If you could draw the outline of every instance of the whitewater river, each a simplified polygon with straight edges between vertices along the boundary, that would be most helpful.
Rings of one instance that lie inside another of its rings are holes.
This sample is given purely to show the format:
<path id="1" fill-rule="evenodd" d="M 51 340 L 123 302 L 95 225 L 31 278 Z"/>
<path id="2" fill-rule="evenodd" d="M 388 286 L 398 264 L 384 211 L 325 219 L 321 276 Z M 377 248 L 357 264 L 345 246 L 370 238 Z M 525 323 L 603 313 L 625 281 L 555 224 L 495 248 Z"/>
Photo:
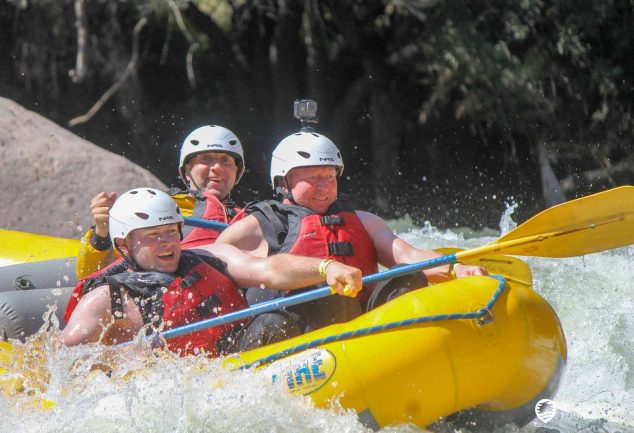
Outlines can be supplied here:
<path id="1" fill-rule="evenodd" d="M 44 396 L 58 404 L 52 411 L 36 411 L 15 405 L 13 401 L 0 396 L 0 432 L 349 432 L 368 432 L 357 420 L 355 414 L 335 408 L 327 410 L 314 408 L 309 399 L 288 396 L 282 388 L 270 385 L 270 376 L 253 372 L 228 373 L 218 368 L 217 361 L 199 361 L 196 367 L 190 360 L 179 359 L 159 360 L 142 356 L 125 355 L 124 364 L 111 379 L 102 373 L 88 372 L 88 366 L 108 354 L 88 352 L 83 348 L 56 350 L 45 346 L 51 378 Z M 561 386 L 553 400 L 557 409 L 555 417 L 547 424 L 537 420 L 520 430 L 526 433 L 593 433 L 634 432 L 634 247 L 569 259 L 530 258 L 535 290 L 548 300 L 560 317 L 568 342 L 568 362 Z M 424 228 L 410 229 L 407 223 L 394 223 L 396 230 L 407 240 L 417 245 L 429 247 L 454 246 L 466 248 L 482 245 L 496 238 L 500 232 L 472 233 L 467 230 L 439 231 L 428 225 Z M 418 432 L 422 430 L 410 425 L 383 428 L 382 432 Z M 503 216 L 500 229 L 507 230 L 514 226 L 509 216 Z M 125 376 L 127 372 L 135 372 L 132 379 Z M 503 432 L 517 431 L 507 426 Z"/>

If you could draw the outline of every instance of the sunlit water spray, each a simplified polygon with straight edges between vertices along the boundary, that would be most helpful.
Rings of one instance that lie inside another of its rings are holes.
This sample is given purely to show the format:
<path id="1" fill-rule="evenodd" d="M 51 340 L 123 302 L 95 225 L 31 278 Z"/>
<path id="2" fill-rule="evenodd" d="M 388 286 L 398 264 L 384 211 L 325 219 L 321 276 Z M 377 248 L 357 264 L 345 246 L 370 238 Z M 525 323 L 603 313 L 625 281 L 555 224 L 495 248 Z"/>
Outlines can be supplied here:
<path id="1" fill-rule="evenodd" d="M 559 428 L 567 432 L 602 433 L 618 431 L 622 432 L 634 432 L 634 246 L 585 256 L 561 259 L 539 258 L 525 258 L 532 270 L 534 290 L 545 298 L 559 315 L 567 339 L 568 349 L 568 360 L 563 381 L 554 401 L 559 413 L 548 426 L 538 420 L 522 430 L 531 431 L 536 428 Z M 432 248 L 447 246 L 458 246 L 466 249 L 483 245 L 518 227 L 511 217 L 518 204 L 513 203 L 508 205 L 500 220 L 500 233 L 474 232 L 470 230 L 441 231 L 426 223 L 422 228 L 401 232 L 401 237 L 418 246 Z"/>
<path id="2" fill-rule="evenodd" d="M 42 397 L 57 402 L 53 410 L 39 411 L 24 408 L 24 402 L 0 397 L 0 432 L 334 432 L 367 432 L 352 412 L 343 410 L 334 403 L 332 409 L 316 409 L 308 398 L 289 395 L 281 385 L 271 385 L 270 373 L 249 371 L 229 372 L 221 368 L 218 360 L 167 357 L 159 358 L 137 349 L 123 352 L 93 347 L 59 348 L 53 342 L 54 334 L 38 336 L 46 353 L 49 380 Z M 568 342 L 568 361 L 564 378 L 554 401 L 558 412 L 548 425 L 536 420 L 520 431 L 526 433 L 547 433 L 546 427 L 568 433 L 593 433 L 634 432 L 634 309 L 633 305 L 634 281 L 633 261 L 634 247 L 604 253 L 566 259 L 529 258 L 535 290 L 548 300 L 560 317 Z M 500 231 L 439 230 L 428 223 L 415 229 L 409 221 L 395 221 L 392 226 L 406 240 L 418 246 L 432 248 L 453 246 L 467 248 L 483 245 L 498 238 Z M 501 232 L 508 232 L 516 226 L 511 216 L 517 205 L 510 205 L 500 220 Z M 91 366 L 100 363 L 117 365 L 114 375 L 109 376 L 99 371 L 89 371 Z M 423 431 L 411 425 L 384 428 L 381 432 L 400 433 Z M 507 426 L 503 432 L 517 431 Z"/>

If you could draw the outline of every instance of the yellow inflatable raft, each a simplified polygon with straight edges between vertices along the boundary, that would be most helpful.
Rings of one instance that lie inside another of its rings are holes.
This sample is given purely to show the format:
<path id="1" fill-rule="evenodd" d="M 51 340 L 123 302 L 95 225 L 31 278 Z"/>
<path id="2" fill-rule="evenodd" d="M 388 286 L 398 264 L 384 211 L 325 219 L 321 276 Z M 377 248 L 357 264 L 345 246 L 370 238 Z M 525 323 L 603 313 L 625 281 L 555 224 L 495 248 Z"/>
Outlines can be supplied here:
<path id="1" fill-rule="evenodd" d="M 246 368 L 266 369 L 274 383 L 281 382 L 291 393 L 310 396 L 318 406 L 327 407 L 335 400 L 344 408 L 355 410 L 364 424 L 373 428 L 410 422 L 424 428 L 442 417 L 454 422 L 468 423 L 471 431 L 477 427 L 487 430 L 494 426 L 509 423 L 524 425 L 535 417 L 534 405 L 539 399 L 552 397 L 557 388 L 566 357 L 565 339 L 558 318 L 545 300 L 531 290 L 530 270 L 521 260 L 504 256 L 489 256 L 470 262 L 487 267 L 492 273 L 503 274 L 498 277 L 468 277 L 416 290 L 401 296 L 347 323 L 330 326 L 295 338 L 226 358 L 224 365 L 229 369 Z M 15 375 L 0 381 L 6 395 L 16 394 L 21 387 Z M 10 343 L 0 343 L 0 361 L 13 363 Z M 37 406 L 50 407 L 52 402 L 40 401 Z"/>
<path id="2" fill-rule="evenodd" d="M 482 427 L 512 422 L 521 425 L 533 420 L 535 403 L 542 398 L 553 397 L 567 356 L 565 338 L 558 319 L 548 303 L 530 288 L 530 272 L 524 263 L 516 259 L 498 256 L 481 258 L 478 263 L 493 268 L 505 268 L 512 271 L 508 278 L 469 277 L 420 289 L 402 296 L 348 323 L 330 326 L 303 336 L 244 353 L 226 362 L 231 368 L 256 366 L 270 370 L 273 381 L 283 381 L 292 393 L 308 395 L 320 406 L 327 406 L 337 397 L 344 408 L 354 409 L 365 424 L 374 428 L 409 422 L 424 427 L 443 417 L 473 408 L 463 418 Z"/>
<path id="3" fill-rule="evenodd" d="M 23 263 L 77 256 L 80 241 L 76 240 L 36 234 L 32 233 L 0 229 L 0 239 L 2 242 L 2 248 L 0 248 L 0 265 Z"/>

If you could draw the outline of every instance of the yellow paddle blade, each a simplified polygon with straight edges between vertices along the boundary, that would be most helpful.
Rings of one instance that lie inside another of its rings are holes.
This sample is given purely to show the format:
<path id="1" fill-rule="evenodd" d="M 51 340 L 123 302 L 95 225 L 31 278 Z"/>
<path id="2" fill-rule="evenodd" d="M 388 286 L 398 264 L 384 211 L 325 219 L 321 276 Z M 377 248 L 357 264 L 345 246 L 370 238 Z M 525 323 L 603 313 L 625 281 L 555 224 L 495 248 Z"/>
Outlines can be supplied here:
<path id="1" fill-rule="evenodd" d="M 0 265 L 5 264 L 13 264 L 76 256 L 78 255 L 79 240 L 49 236 L 17 231 L 0 229 Z"/>
<path id="2" fill-rule="evenodd" d="M 457 257 L 460 261 L 464 258 L 481 255 L 492 252 L 529 256 L 554 257 L 571 257 L 626 246 L 634 243 L 634 186 L 623 186 L 567 202 L 548 209 L 538 214 L 496 241 L 482 247 L 458 253 Z"/>

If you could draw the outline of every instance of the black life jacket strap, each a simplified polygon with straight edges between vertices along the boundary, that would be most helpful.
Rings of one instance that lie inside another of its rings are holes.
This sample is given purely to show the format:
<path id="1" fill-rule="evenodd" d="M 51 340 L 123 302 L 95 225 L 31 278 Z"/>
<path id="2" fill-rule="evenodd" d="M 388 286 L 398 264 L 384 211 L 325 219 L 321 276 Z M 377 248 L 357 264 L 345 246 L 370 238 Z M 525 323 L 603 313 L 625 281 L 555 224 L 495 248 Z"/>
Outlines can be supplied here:
<path id="1" fill-rule="evenodd" d="M 218 297 L 214 294 L 213 294 L 196 307 L 197 312 L 201 317 L 205 317 L 213 315 L 217 315 L 219 310 L 218 310 L 222 305 L 222 303 Z"/>
<path id="2" fill-rule="evenodd" d="M 342 256 L 354 256 L 353 246 L 351 242 L 332 242 L 328 244 L 329 255 Z"/>
<path id="3" fill-rule="evenodd" d="M 202 278 L 198 273 L 194 273 L 185 277 L 181 280 L 180 285 L 183 289 L 186 289 L 191 287 L 198 281 Z"/>
<path id="4" fill-rule="evenodd" d="M 288 233 L 288 227 L 284 224 L 282 219 L 268 201 L 265 201 L 254 204 L 250 206 L 248 212 L 256 218 L 263 233 L 264 238 L 269 246 L 269 255 L 273 255 L 278 253 Z"/>
<path id="5" fill-rule="evenodd" d="M 112 311 L 115 319 L 123 317 L 123 294 L 122 290 L 125 289 L 138 307 L 140 311 L 145 324 L 151 323 L 155 324 L 156 318 L 163 318 L 163 306 L 162 297 L 164 289 L 168 287 L 174 281 L 174 276 L 171 274 L 153 271 L 154 272 L 124 272 L 119 274 L 106 277 L 105 279 L 110 287 Z"/>
<path id="6" fill-rule="evenodd" d="M 345 221 L 343 217 L 344 216 L 336 215 L 325 215 L 320 217 L 321 226 L 322 225 L 341 225 L 339 226 L 345 225 Z"/>

